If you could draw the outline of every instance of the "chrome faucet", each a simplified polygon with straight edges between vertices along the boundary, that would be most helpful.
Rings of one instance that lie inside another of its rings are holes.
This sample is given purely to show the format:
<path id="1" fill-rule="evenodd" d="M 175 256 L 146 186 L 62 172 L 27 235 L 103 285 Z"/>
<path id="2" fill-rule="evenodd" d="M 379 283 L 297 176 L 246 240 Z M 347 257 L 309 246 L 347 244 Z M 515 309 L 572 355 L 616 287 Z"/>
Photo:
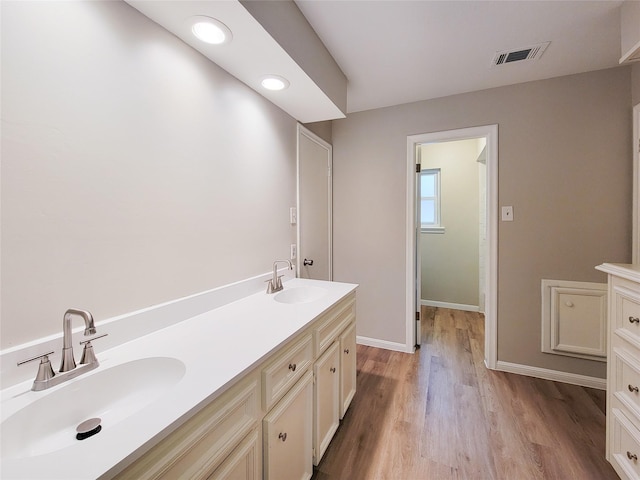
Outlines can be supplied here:
<path id="1" fill-rule="evenodd" d="M 287 263 L 290 270 L 293 270 L 293 266 L 290 260 L 276 260 L 273 264 L 273 274 L 272 279 L 268 280 L 267 292 L 265 293 L 270 294 L 275 293 L 282 290 L 283 286 L 281 280 L 282 276 L 278 276 L 277 271 L 277 263 Z"/>
<path id="2" fill-rule="evenodd" d="M 38 372 L 32 387 L 32 391 L 39 391 L 47 389 L 76 377 L 83 373 L 97 368 L 99 364 L 92 347 L 91 341 L 107 336 L 107 334 L 100 335 L 79 343 L 84 344 L 84 348 L 81 360 L 80 365 L 76 366 L 73 352 L 71 322 L 72 316 L 78 316 L 82 317 L 85 323 L 85 328 L 84 335 L 88 336 L 96 333 L 93 316 L 90 312 L 76 309 L 68 309 L 65 313 L 63 319 L 63 345 L 61 365 L 58 374 L 54 372 L 48 356 L 53 354 L 53 351 L 41 354 L 22 361 L 18 362 L 18 366 L 35 360 L 40 360 Z"/>
<path id="3" fill-rule="evenodd" d="M 88 336 L 96 333 L 93 316 L 90 312 L 84 310 L 72 309 L 68 309 L 65 313 L 63 319 L 63 341 L 62 360 L 59 372 L 65 372 L 75 369 L 76 365 L 73 353 L 71 323 L 71 318 L 75 315 L 82 317 L 85 323 L 85 327 L 84 336 Z"/>

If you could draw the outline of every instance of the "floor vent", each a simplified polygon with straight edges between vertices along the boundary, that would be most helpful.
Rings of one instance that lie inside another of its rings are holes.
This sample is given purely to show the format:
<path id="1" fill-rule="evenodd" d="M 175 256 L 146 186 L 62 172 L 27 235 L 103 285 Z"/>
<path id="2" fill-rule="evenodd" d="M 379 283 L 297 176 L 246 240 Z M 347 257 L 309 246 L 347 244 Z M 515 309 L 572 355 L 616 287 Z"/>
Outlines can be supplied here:
<path id="1" fill-rule="evenodd" d="M 539 44 L 513 50 L 497 52 L 493 59 L 492 66 L 498 66 L 518 62 L 539 59 L 542 55 L 550 43 L 549 42 Z"/>

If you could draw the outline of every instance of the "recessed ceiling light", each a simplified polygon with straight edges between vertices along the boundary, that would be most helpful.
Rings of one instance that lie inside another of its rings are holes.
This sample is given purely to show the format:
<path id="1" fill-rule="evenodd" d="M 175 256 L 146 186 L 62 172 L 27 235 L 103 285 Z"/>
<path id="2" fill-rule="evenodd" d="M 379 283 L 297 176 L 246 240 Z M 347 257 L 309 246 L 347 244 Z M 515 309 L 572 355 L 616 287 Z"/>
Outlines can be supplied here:
<path id="1" fill-rule="evenodd" d="M 269 75 L 262 78 L 261 84 L 265 89 L 272 90 L 276 91 L 281 90 L 288 88 L 290 84 L 289 81 L 282 77 L 277 75 Z"/>
<path id="2" fill-rule="evenodd" d="M 192 26 L 192 32 L 197 38 L 206 43 L 218 45 L 230 42 L 232 38 L 232 34 L 229 28 L 221 22 L 214 18 L 203 16 L 195 16 L 190 19 Z"/>

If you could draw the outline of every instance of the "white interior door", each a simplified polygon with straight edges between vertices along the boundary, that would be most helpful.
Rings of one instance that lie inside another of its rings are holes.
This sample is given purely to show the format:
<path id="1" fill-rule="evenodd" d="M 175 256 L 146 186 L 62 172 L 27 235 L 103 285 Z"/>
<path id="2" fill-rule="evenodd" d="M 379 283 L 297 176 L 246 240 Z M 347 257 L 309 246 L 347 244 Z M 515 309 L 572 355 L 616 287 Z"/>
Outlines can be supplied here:
<path id="1" fill-rule="evenodd" d="M 332 146 L 302 126 L 298 124 L 298 248 L 297 271 L 298 277 L 325 280 L 332 280 L 332 178 L 331 174 L 332 158 Z"/>

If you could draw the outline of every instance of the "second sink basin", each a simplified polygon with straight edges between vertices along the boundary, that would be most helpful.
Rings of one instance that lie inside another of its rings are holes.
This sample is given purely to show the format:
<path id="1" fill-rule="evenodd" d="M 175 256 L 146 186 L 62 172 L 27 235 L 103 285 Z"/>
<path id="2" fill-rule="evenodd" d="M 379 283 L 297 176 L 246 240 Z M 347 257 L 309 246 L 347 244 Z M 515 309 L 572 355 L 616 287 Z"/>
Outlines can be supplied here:
<path id="1" fill-rule="evenodd" d="M 281 303 L 292 304 L 306 303 L 315 301 L 320 299 L 327 294 L 327 290 L 323 288 L 311 286 L 301 286 L 303 287 L 286 288 L 274 296 L 274 300 Z"/>
<path id="2" fill-rule="evenodd" d="M 147 406 L 180 380 L 185 374 L 185 365 L 179 360 L 167 357 L 152 357 L 132 361 L 102 370 L 97 370 L 92 375 L 75 379 L 53 392 L 47 395 L 45 390 L 43 397 L 31 403 L 4 420 L 0 426 L 0 433 L 2 437 L 1 452 L 2 458 L 21 458 L 38 456 L 60 450 L 80 443 L 76 438 L 76 428 L 82 421 L 99 416 L 104 431 Z M 81 442 L 91 442 L 89 438 Z"/>

